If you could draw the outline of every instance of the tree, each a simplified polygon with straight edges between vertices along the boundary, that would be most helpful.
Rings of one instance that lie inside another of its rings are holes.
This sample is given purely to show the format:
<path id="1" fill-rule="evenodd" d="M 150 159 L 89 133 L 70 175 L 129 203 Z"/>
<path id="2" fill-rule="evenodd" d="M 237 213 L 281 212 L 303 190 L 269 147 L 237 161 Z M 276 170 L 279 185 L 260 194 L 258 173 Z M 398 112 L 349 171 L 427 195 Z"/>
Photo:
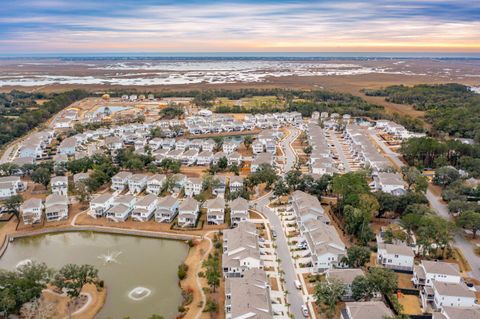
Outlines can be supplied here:
<path id="1" fill-rule="evenodd" d="M 18 221 L 20 220 L 20 210 L 19 212 L 20 207 L 23 202 L 23 197 L 20 195 L 14 195 L 5 200 L 4 205 L 7 210 L 15 215 Z"/>
<path id="2" fill-rule="evenodd" d="M 218 303 L 214 300 L 210 298 L 208 298 L 204 308 L 204 312 L 206 312 L 213 313 L 218 311 Z"/>
<path id="3" fill-rule="evenodd" d="M 380 205 L 376 197 L 370 194 L 360 194 L 359 197 L 359 201 L 357 207 L 362 210 L 367 212 L 373 217 L 374 215 L 378 215 L 378 210 L 379 212 Z"/>
<path id="4" fill-rule="evenodd" d="M 343 282 L 335 278 L 331 278 L 331 279 L 320 282 L 315 287 L 314 295 L 316 299 L 316 303 L 321 313 L 325 314 L 327 318 L 333 318 L 337 302 L 340 301 L 345 292 L 345 286 Z"/>
<path id="5" fill-rule="evenodd" d="M 203 267 L 207 268 L 206 269 L 205 276 L 209 285 L 212 289 L 214 293 L 217 286 L 218 287 L 220 283 L 221 274 L 220 271 L 220 262 L 218 256 L 216 255 L 209 254 L 208 258 L 203 262 Z"/>
<path id="6" fill-rule="evenodd" d="M 373 290 L 381 294 L 386 295 L 390 294 L 394 292 L 398 285 L 398 280 L 397 276 L 394 271 L 385 268 L 377 267 L 371 267 L 368 272 L 366 276 L 371 285 Z"/>
<path id="7" fill-rule="evenodd" d="M 68 264 L 60 269 L 54 278 L 53 284 L 61 290 L 65 290 L 69 297 L 75 298 L 79 296 L 82 289 L 84 285 L 89 284 L 95 284 L 98 288 L 99 284 L 98 271 L 94 266 L 85 264 L 84 265 Z"/>
<path id="8" fill-rule="evenodd" d="M 370 282 L 366 276 L 356 276 L 352 282 L 351 291 L 352 289 L 352 297 L 355 301 L 364 300 L 370 300 L 375 294 L 373 287 Z"/>
<path id="9" fill-rule="evenodd" d="M 250 145 L 251 145 L 253 141 L 253 137 L 250 135 L 246 135 L 245 137 L 244 135 L 243 143 L 247 149 L 248 149 Z"/>
<path id="10" fill-rule="evenodd" d="M 407 182 L 408 190 L 413 190 L 417 192 L 422 192 L 422 193 L 426 192 L 426 191 L 428 187 L 428 180 L 416 167 L 410 166 L 405 166 L 402 168 L 402 172 L 405 180 Z"/>
<path id="11" fill-rule="evenodd" d="M 347 255 L 343 257 L 342 262 L 346 263 L 349 267 L 354 268 L 359 268 L 364 266 L 370 259 L 370 249 L 367 247 L 354 245 L 347 249 Z"/>
<path id="12" fill-rule="evenodd" d="M 45 190 L 50 182 L 50 171 L 44 167 L 39 167 L 35 169 L 32 174 L 32 181 L 36 182 L 34 183 L 42 184 L 45 188 Z"/>
<path id="13" fill-rule="evenodd" d="M 275 184 L 275 186 L 273 190 L 273 194 L 278 197 L 284 196 L 288 194 L 289 192 L 289 190 L 283 179 L 279 179 Z"/>
<path id="14" fill-rule="evenodd" d="M 80 181 L 76 186 L 76 191 L 77 197 L 80 203 L 84 204 L 90 201 L 91 197 L 91 196 L 86 185 L 83 181 Z"/>
<path id="15" fill-rule="evenodd" d="M 370 213 L 366 211 L 347 205 L 344 209 L 344 221 L 345 229 L 348 234 L 356 237 L 361 244 L 365 245 L 372 239 L 373 233 L 369 226 L 369 223 L 372 217 Z"/>
<path id="16" fill-rule="evenodd" d="M 448 166 L 444 166 L 439 168 L 435 170 L 435 175 L 433 179 L 433 182 L 437 185 L 441 185 L 439 186 L 445 187 L 449 185 L 454 182 L 460 178 L 460 174 L 456 168 Z"/>
<path id="17" fill-rule="evenodd" d="M 312 150 L 313 152 L 313 147 L 311 145 L 307 145 L 309 146 L 306 146 L 303 150 L 305 154 L 311 154 Z"/>
<path id="18" fill-rule="evenodd" d="M 52 272 L 44 263 L 32 262 L 19 267 L 14 271 L 8 271 L 0 269 L 0 311 L 4 311 L 6 315 L 13 313 L 17 313 L 24 303 L 36 300 L 40 297 L 42 290 L 46 288 L 51 276 Z"/>
<path id="19" fill-rule="evenodd" d="M 217 165 L 219 169 L 223 171 L 224 170 L 228 167 L 228 160 L 225 156 L 221 158 L 218 161 Z"/>
<path id="20" fill-rule="evenodd" d="M 473 239 L 475 239 L 477 231 L 480 230 L 480 212 L 468 211 L 463 213 L 459 216 L 459 217 L 457 221 L 458 226 L 471 231 Z"/>
<path id="21" fill-rule="evenodd" d="M 384 192 L 375 192 L 374 195 L 376 197 L 379 204 L 379 215 L 381 215 L 387 212 L 394 212 L 397 210 L 398 204 L 398 197 L 392 194 Z"/>

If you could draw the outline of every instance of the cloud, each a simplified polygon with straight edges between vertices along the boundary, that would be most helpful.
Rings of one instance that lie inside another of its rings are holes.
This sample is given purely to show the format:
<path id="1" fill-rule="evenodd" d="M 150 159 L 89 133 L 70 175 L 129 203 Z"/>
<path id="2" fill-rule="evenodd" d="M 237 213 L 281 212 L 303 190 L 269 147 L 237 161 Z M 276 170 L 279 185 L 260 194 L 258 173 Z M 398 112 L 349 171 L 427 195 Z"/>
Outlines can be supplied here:
<path id="1" fill-rule="evenodd" d="M 130 52 L 153 51 L 250 51 L 261 50 L 272 51 L 285 50 L 330 51 L 379 49 L 384 50 L 415 49 L 422 50 L 438 50 L 446 48 L 461 51 L 480 51 L 480 3 L 463 0 L 395 1 L 324 1 L 320 2 L 294 1 L 244 1 L 234 2 L 212 1 L 207 2 L 193 1 L 121 1 L 105 0 L 101 2 L 88 0 L 73 3 L 61 0 L 24 0 L 9 2 L 0 15 L 0 50 L 8 52 L 90 52 L 119 51 Z"/>

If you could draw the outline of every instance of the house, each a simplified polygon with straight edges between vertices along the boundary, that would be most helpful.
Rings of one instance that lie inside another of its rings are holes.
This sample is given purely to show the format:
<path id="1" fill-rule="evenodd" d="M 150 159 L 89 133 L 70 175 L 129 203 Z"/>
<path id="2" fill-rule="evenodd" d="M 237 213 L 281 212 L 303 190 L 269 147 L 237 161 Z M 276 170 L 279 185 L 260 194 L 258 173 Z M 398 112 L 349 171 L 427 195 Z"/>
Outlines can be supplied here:
<path id="1" fill-rule="evenodd" d="M 318 220 L 310 220 L 305 222 L 301 228 L 301 233 L 304 238 L 311 253 L 312 264 L 313 264 L 312 270 L 318 272 L 322 273 L 332 268 L 343 266 L 341 261 L 346 252 L 346 247 L 337 232 L 334 226 L 328 225 Z"/>
<path id="2" fill-rule="evenodd" d="M 191 149 L 186 151 L 182 154 L 181 159 L 182 164 L 188 166 L 193 165 L 196 163 L 198 154 L 198 151 L 194 149 Z"/>
<path id="3" fill-rule="evenodd" d="M 224 231 L 223 253 L 222 264 L 223 273 L 226 278 L 234 278 L 242 277 L 247 269 L 263 269 L 263 262 L 260 255 L 258 236 L 255 224 L 248 222 L 240 222 L 236 228 L 232 229 L 228 229 Z"/>
<path id="4" fill-rule="evenodd" d="M 382 265 L 387 268 L 396 270 L 405 271 L 413 271 L 415 254 L 412 248 L 406 245 L 388 244 L 383 243 L 378 245 L 378 249 L 377 256 L 378 263 Z"/>
<path id="5" fill-rule="evenodd" d="M 194 196 L 198 195 L 202 192 L 203 180 L 200 178 L 193 177 L 189 177 L 186 182 L 185 185 L 185 195 L 188 196 Z"/>
<path id="6" fill-rule="evenodd" d="M 469 308 L 478 307 L 476 303 L 476 297 L 475 292 L 471 290 L 463 283 L 450 283 L 437 281 L 433 281 L 433 307 L 436 309 L 441 309 L 445 306 L 452 307 L 467 307 Z M 423 298 L 427 295 L 421 294 L 422 299 L 422 303 L 425 309 L 426 304 L 424 303 L 431 301 L 427 298 Z"/>
<path id="7" fill-rule="evenodd" d="M 190 197 L 184 200 L 179 206 L 178 221 L 178 225 L 181 227 L 195 227 L 199 214 L 199 209 L 200 205 L 198 201 Z"/>
<path id="8" fill-rule="evenodd" d="M 257 140 L 256 140 L 251 144 L 252 148 L 252 152 L 255 154 L 263 153 L 264 151 L 264 144 L 261 142 Z"/>
<path id="9" fill-rule="evenodd" d="M 76 150 L 77 145 L 77 141 L 74 137 L 71 137 L 64 139 L 59 145 L 57 148 L 57 154 L 61 154 L 69 156 L 74 155 Z"/>
<path id="10" fill-rule="evenodd" d="M 214 156 L 212 152 L 210 151 L 203 151 L 197 155 L 197 165 L 209 165 L 212 163 Z"/>
<path id="11" fill-rule="evenodd" d="M 432 319 L 473 319 L 480 318 L 480 308 L 475 308 L 455 307 L 443 306 L 441 310 L 441 312 L 433 312 L 433 316 Z"/>
<path id="12" fill-rule="evenodd" d="M 20 208 L 20 210 L 24 224 L 29 225 L 37 223 L 41 221 L 42 214 L 44 205 L 43 204 L 42 200 L 37 198 L 30 198 L 23 202 Z"/>
<path id="13" fill-rule="evenodd" d="M 115 197 L 110 193 L 105 193 L 97 196 L 93 198 L 90 202 L 90 211 L 87 213 L 91 216 L 95 218 L 105 216 L 108 210 L 113 206 Z"/>
<path id="14" fill-rule="evenodd" d="M 123 140 L 120 138 L 116 136 L 109 136 L 105 138 L 105 145 L 109 150 L 113 151 L 117 151 L 123 148 L 124 147 Z"/>
<path id="15" fill-rule="evenodd" d="M 205 139 L 207 140 L 203 140 L 201 144 L 202 150 L 204 152 L 208 152 L 212 153 L 214 150 L 216 146 L 216 142 L 211 139 Z"/>
<path id="16" fill-rule="evenodd" d="M 273 158 L 272 154 L 263 152 L 265 153 L 260 153 L 255 156 L 251 164 L 251 172 L 256 172 L 257 169 L 262 165 L 269 165 L 273 166 Z"/>
<path id="17" fill-rule="evenodd" d="M 0 177 L 0 199 L 5 199 L 17 195 L 17 193 L 25 190 L 26 188 L 26 183 L 22 182 L 19 176 L 7 176 L 5 177 Z"/>
<path id="18" fill-rule="evenodd" d="M 415 287 L 424 287 L 422 286 L 432 287 L 434 281 L 438 281 L 452 283 L 458 283 L 462 282 L 462 278 L 460 274 L 460 270 L 458 264 L 444 262 L 434 261 L 422 260 L 420 265 L 414 267 L 414 271 L 412 280 Z"/>
<path id="19" fill-rule="evenodd" d="M 239 223 L 247 221 L 249 217 L 248 211 L 249 207 L 249 204 L 247 200 L 241 197 L 238 197 L 229 203 L 230 210 L 231 226 L 237 226 Z"/>
<path id="20" fill-rule="evenodd" d="M 123 191 L 128 184 L 129 179 L 130 179 L 133 174 L 129 172 L 123 171 L 121 171 L 112 177 L 112 181 L 111 188 L 113 190 L 119 191 Z"/>
<path id="21" fill-rule="evenodd" d="M 217 165 L 222 158 L 226 158 L 227 160 L 227 165 L 228 163 L 227 154 L 226 154 L 223 152 L 219 151 L 214 154 L 213 160 L 213 164 L 216 165 Z"/>
<path id="22" fill-rule="evenodd" d="M 406 193 L 406 189 L 405 183 L 400 175 L 396 173 L 380 172 L 379 171 L 378 175 L 374 178 L 375 188 L 380 191 L 388 193 L 395 195 L 402 195 Z"/>
<path id="23" fill-rule="evenodd" d="M 54 194 L 50 194 L 46 199 L 45 206 L 45 214 L 47 222 L 63 220 L 68 218 L 68 197 L 65 195 Z"/>
<path id="24" fill-rule="evenodd" d="M 133 174 L 128 180 L 128 184 L 129 192 L 133 194 L 137 194 L 142 192 L 146 187 L 148 178 L 148 176 L 143 174 Z"/>
<path id="25" fill-rule="evenodd" d="M 345 308 L 341 310 L 341 319 L 375 319 L 394 318 L 394 313 L 383 302 L 379 301 L 368 301 L 366 302 L 349 302 L 345 303 Z"/>
<path id="26" fill-rule="evenodd" d="M 143 222 L 150 220 L 153 216 L 157 208 L 158 198 L 155 194 L 148 194 L 140 199 L 136 202 L 135 207 L 132 213 L 132 219 Z"/>
<path id="27" fill-rule="evenodd" d="M 214 184 L 213 187 L 212 192 L 214 195 L 221 196 L 223 197 L 225 193 L 227 181 L 226 176 L 221 175 L 217 175 L 213 177 Z"/>
<path id="28" fill-rule="evenodd" d="M 56 176 L 51 179 L 50 184 L 52 193 L 60 195 L 67 195 L 68 193 L 68 178 L 65 176 Z"/>
<path id="29" fill-rule="evenodd" d="M 188 140 L 182 139 L 183 140 L 178 140 L 175 144 L 175 149 L 181 150 L 185 151 L 188 147 L 189 146 L 189 142 Z"/>
<path id="30" fill-rule="evenodd" d="M 155 175 L 148 177 L 147 183 L 146 186 L 146 190 L 147 194 L 152 194 L 159 195 L 161 192 L 163 188 L 166 181 L 166 175 L 162 174 L 155 174 Z"/>
<path id="31" fill-rule="evenodd" d="M 129 216 L 133 209 L 136 199 L 133 195 L 121 195 L 114 198 L 113 205 L 107 212 L 106 215 L 107 218 L 116 222 L 125 221 Z"/>
<path id="32" fill-rule="evenodd" d="M 225 319 L 244 319 L 248 318 L 263 319 L 273 319 L 272 301 L 270 294 L 270 286 L 265 271 L 260 269 L 250 269 L 245 271 L 243 278 L 227 278 L 225 281 Z"/>
<path id="33" fill-rule="evenodd" d="M 78 187 L 79 183 L 84 183 L 89 177 L 89 175 L 90 174 L 81 172 L 73 175 L 73 179 L 75 187 Z"/>
<path id="34" fill-rule="evenodd" d="M 205 205 L 207 212 L 207 223 L 210 224 L 217 225 L 222 224 L 224 223 L 225 211 L 225 201 L 223 197 L 217 197 L 213 199 L 211 199 L 206 201 Z"/>
<path id="35" fill-rule="evenodd" d="M 188 180 L 186 175 L 179 173 L 172 175 L 172 178 L 175 184 L 173 190 L 173 191 L 177 193 L 180 192 L 181 189 L 184 188 Z"/>
<path id="36" fill-rule="evenodd" d="M 306 222 L 313 220 L 318 220 L 328 224 L 330 223 L 329 217 L 325 213 L 323 208 L 320 202 L 317 197 L 301 191 L 296 190 L 292 193 L 291 197 L 292 207 L 298 223 L 301 226 Z"/>
<path id="37" fill-rule="evenodd" d="M 342 300 L 346 301 L 348 300 L 352 300 L 352 284 L 354 279 L 359 276 L 366 276 L 362 269 L 329 269 L 326 273 L 326 279 L 327 281 L 333 278 L 338 280 L 345 284 L 345 291 Z"/>
<path id="38" fill-rule="evenodd" d="M 178 213 L 180 202 L 177 198 L 170 195 L 159 199 L 155 213 L 155 222 L 171 223 L 174 219 Z"/>
<path id="39" fill-rule="evenodd" d="M 229 189 L 231 193 L 234 192 L 242 190 L 244 186 L 244 181 L 243 177 L 239 176 L 231 176 L 229 179 Z"/>
<path id="40" fill-rule="evenodd" d="M 240 166 L 242 162 L 242 156 L 240 153 L 236 152 L 231 152 L 233 153 L 228 154 L 227 158 L 227 162 L 229 166 L 234 165 Z"/>
<path id="41" fill-rule="evenodd" d="M 224 142 L 222 146 L 222 149 L 224 153 L 229 154 L 233 152 L 238 148 L 239 144 L 236 142 L 230 141 L 226 141 L 228 142 Z"/>

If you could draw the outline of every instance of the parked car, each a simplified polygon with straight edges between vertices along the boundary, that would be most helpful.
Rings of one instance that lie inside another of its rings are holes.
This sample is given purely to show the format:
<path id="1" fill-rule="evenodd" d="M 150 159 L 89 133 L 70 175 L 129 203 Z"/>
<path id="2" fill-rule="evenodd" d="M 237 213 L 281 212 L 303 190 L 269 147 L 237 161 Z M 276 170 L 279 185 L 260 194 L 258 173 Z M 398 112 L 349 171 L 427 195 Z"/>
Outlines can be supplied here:
<path id="1" fill-rule="evenodd" d="M 294 284 L 297 289 L 301 289 L 302 288 L 301 284 L 299 280 L 295 280 L 294 283 Z"/>

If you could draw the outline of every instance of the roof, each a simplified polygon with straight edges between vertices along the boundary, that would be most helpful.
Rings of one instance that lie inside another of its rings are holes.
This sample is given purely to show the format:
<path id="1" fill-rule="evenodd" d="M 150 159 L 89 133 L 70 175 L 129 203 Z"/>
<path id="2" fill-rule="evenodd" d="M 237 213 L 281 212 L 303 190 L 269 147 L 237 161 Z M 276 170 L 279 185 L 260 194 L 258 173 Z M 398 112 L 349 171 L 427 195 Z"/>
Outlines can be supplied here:
<path id="1" fill-rule="evenodd" d="M 203 182 L 202 178 L 194 177 L 189 177 L 187 182 L 189 182 L 193 184 L 202 184 Z"/>
<path id="2" fill-rule="evenodd" d="M 130 181 L 135 182 L 140 182 L 147 178 L 147 175 L 143 174 L 134 174 L 130 177 Z"/>
<path id="3" fill-rule="evenodd" d="M 230 184 L 237 183 L 243 184 L 244 182 L 244 181 L 243 177 L 239 176 L 232 176 L 229 178 Z"/>
<path id="4" fill-rule="evenodd" d="M 32 198 L 25 200 L 21 206 L 21 209 L 24 210 L 28 209 L 37 208 L 42 206 L 42 200 L 37 198 Z"/>
<path id="5" fill-rule="evenodd" d="M 114 196 L 110 193 L 105 193 L 96 197 L 91 200 L 91 203 L 96 204 L 103 204 L 111 198 Z"/>
<path id="6" fill-rule="evenodd" d="M 136 197 L 132 195 L 126 194 L 125 195 L 121 195 L 114 198 L 115 205 L 116 204 L 130 204 L 131 202 L 136 200 Z"/>
<path id="7" fill-rule="evenodd" d="M 54 176 L 56 177 L 52 177 L 50 182 L 51 184 L 60 183 L 68 183 L 68 178 L 65 176 Z"/>
<path id="8" fill-rule="evenodd" d="M 330 269 L 327 273 L 327 278 L 335 278 L 339 280 L 345 284 L 351 284 L 356 277 L 361 276 L 365 276 L 365 274 L 362 269 Z"/>
<path id="9" fill-rule="evenodd" d="M 195 211 L 197 210 L 199 206 L 199 202 L 193 198 L 187 198 L 180 204 L 179 209 L 181 211 Z"/>
<path id="10" fill-rule="evenodd" d="M 460 276 L 460 270 L 458 265 L 457 264 L 444 262 L 434 261 L 422 260 L 421 264 L 424 268 L 426 273 L 430 273 L 447 275 L 454 276 Z"/>
<path id="11" fill-rule="evenodd" d="M 379 244 L 377 249 L 382 249 L 386 250 L 387 253 L 393 255 L 398 255 L 414 257 L 415 255 L 412 248 L 406 245 L 386 244 Z"/>
<path id="12" fill-rule="evenodd" d="M 46 207 L 59 204 L 68 204 L 68 197 L 65 195 L 53 194 L 51 194 L 47 196 L 45 204 Z"/>
<path id="13" fill-rule="evenodd" d="M 225 207 L 225 199 L 224 199 L 221 197 L 215 197 L 217 198 L 210 199 L 205 203 L 205 207 L 208 209 L 224 209 Z"/>
<path id="14" fill-rule="evenodd" d="M 168 196 L 160 198 L 157 205 L 160 208 L 169 208 L 173 206 L 179 201 L 178 198 L 176 198 L 170 195 L 168 195 Z"/>
<path id="15" fill-rule="evenodd" d="M 241 211 L 248 210 L 249 204 L 247 200 L 241 197 L 238 197 L 229 204 L 231 211 Z"/>
<path id="16" fill-rule="evenodd" d="M 115 176 L 114 174 L 113 179 L 117 178 L 120 179 L 124 179 L 128 178 L 133 175 L 131 172 L 125 171 L 120 171 L 122 172 L 118 172 Z"/>
<path id="17" fill-rule="evenodd" d="M 403 180 L 399 174 L 395 173 L 380 172 L 379 174 L 378 172 L 378 177 L 381 184 L 386 185 L 393 185 L 404 186 L 405 184 Z"/>
<path id="18" fill-rule="evenodd" d="M 386 317 L 393 317 L 394 315 L 392 311 L 382 302 L 378 301 L 372 301 L 368 302 L 347 302 L 344 307 L 349 310 L 351 319 L 383 319 Z"/>
<path id="19" fill-rule="evenodd" d="M 226 293 L 232 295 L 229 300 L 230 304 L 232 318 L 243 318 L 268 319 L 273 318 L 271 305 L 272 303 L 270 298 L 266 274 L 264 270 L 256 269 L 250 269 L 245 271 L 243 278 L 237 278 L 233 279 L 227 278 L 225 282 L 225 287 Z"/>
<path id="20" fill-rule="evenodd" d="M 434 313 L 433 315 L 433 319 L 476 319 L 480 318 L 480 309 L 476 308 L 468 308 L 454 307 L 450 307 L 444 306 L 442 312 L 447 315 L 445 316 L 440 313 Z"/>
<path id="21" fill-rule="evenodd" d="M 156 195 L 152 194 L 149 194 L 141 198 L 136 202 L 136 206 L 148 206 L 150 205 L 157 200 L 158 197 Z"/>
<path id="22" fill-rule="evenodd" d="M 465 297 L 476 298 L 475 294 L 474 292 L 469 290 L 465 284 L 461 283 L 452 283 L 436 281 L 437 280 L 433 281 L 433 286 L 436 291 L 441 295 L 446 296 Z"/>
<path id="23" fill-rule="evenodd" d="M 158 181 L 162 181 L 166 179 L 166 175 L 164 174 L 156 174 L 152 176 L 151 175 L 148 179 L 148 182 L 154 181 L 154 180 Z"/>

